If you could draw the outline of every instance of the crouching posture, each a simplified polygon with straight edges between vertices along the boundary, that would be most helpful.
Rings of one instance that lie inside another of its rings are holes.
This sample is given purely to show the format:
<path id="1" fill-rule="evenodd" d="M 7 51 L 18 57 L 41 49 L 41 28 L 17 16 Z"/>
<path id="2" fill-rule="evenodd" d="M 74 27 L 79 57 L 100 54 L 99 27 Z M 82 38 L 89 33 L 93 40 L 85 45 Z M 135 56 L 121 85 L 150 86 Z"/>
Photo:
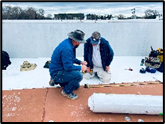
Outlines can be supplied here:
<path id="1" fill-rule="evenodd" d="M 87 67 L 87 65 L 86 67 L 87 62 L 76 59 L 75 55 L 76 49 L 81 43 L 85 43 L 84 37 L 85 33 L 80 30 L 75 30 L 74 32 L 70 32 L 68 35 L 69 37 L 60 43 L 55 49 L 51 57 L 51 62 L 49 68 L 50 75 L 51 77 L 51 81 L 48 83 L 52 86 L 54 86 L 56 84 L 62 85 L 60 86 L 63 87 L 61 94 L 69 98 L 70 99 L 77 99 L 78 97 L 79 96 L 72 92 L 80 87 L 80 82 L 83 78 L 83 76 L 81 72 L 79 71 L 86 71 Z M 78 64 L 78 65 L 74 65 L 74 63 Z M 78 66 L 79 64 L 81 66 Z"/>
<path id="2" fill-rule="evenodd" d="M 104 83 L 109 83 L 111 79 L 110 65 L 113 59 L 114 53 L 109 43 L 105 38 L 101 37 L 101 35 L 98 31 L 94 31 L 96 32 L 93 32 L 91 37 L 87 39 L 87 43 L 84 44 L 84 62 L 85 60 L 88 64 L 87 65 L 87 70 L 85 74 L 84 73 L 84 78 L 89 79 L 93 78 L 95 75 Z"/>

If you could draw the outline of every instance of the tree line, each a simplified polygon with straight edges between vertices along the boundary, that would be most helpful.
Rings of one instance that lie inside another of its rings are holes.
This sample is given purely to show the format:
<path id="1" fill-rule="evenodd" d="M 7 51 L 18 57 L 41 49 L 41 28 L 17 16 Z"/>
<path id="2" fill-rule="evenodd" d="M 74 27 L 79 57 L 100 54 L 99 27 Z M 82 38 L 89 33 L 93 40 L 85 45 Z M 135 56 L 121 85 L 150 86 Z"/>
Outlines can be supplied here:
<path id="1" fill-rule="evenodd" d="M 104 20 L 109 20 L 114 17 L 117 17 L 118 19 L 130 19 L 133 17 L 128 17 L 126 18 L 124 15 L 120 14 L 118 16 L 114 16 L 111 14 L 103 15 L 89 14 L 85 15 L 82 13 L 64 13 L 54 14 L 53 18 L 51 14 L 47 14 L 47 16 L 44 16 L 45 12 L 43 9 L 38 9 L 38 10 L 32 7 L 29 7 L 25 9 L 23 9 L 20 7 L 3 6 L 2 9 L 2 19 L 52 19 L 63 20 L 67 19 L 76 20 L 82 20 L 86 17 L 87 20 L 99 20 L 97 19 Z M 144 12 L 145 14 L 145 16 L 143 17 L 139 17 L 135 15 L 132 16 L 136 16 L 137 20 L 139 18 L 150 19 L 154 19 L 157 17 L 155 16 L 160 16 L 159 12 L 157 10 L 153 10 L 149 9 Z"/>
<path id="2" fill-rule="evenodd" d="M 32 7 L 28 7 L 27 9 L 23 9 L 20 7 L 13 7 L 9 6 L 6 6 L 2 7 L 2 19 L 51 19 L 51 13 L 50 15 L 48 14 L 46 18 L 44 15 L 44 11 L 45 10 L 41 9 L 38 10 Z"/>

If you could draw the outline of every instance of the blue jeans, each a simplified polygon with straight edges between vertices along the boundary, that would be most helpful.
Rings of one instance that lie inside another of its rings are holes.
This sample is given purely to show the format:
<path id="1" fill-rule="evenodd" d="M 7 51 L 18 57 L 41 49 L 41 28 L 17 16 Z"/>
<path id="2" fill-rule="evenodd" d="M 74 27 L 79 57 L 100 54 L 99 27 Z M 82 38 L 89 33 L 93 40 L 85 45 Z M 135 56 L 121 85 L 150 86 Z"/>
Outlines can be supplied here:
<path id="1" fill-rule="evenodd" d="M 54 76 L 53 81 L 54 79 L 54 84 L 58 84 L 64 87 L 64 92 L 68 94 L 73 92 L 73 90 L 75 90 L 79 88 L 80 86 L 80 82 L 83 78 L 83 76 L 81 72 L 79 71 L 72 71 L 60 70 L 62 71 L 58 71 L 58 73 Z"/>

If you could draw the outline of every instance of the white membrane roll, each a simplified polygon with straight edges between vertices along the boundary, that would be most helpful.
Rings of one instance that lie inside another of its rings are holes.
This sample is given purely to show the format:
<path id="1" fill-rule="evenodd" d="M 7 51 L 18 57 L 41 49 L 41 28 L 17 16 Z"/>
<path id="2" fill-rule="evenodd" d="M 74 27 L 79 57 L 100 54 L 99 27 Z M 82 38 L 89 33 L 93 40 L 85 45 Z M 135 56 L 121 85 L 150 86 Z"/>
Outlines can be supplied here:
<path id="1" fill-rule="evenodd" d="M 88 99 L 88 105 L 91 111 L 98 113 L 121 113 L 138 114 L 156 114 L 163 113 L 163 96 L 154 95 L 156 96 L 150 95 L 144 95 L 126 94 L 113 94 L 97 93 L 93 93 Z"/>

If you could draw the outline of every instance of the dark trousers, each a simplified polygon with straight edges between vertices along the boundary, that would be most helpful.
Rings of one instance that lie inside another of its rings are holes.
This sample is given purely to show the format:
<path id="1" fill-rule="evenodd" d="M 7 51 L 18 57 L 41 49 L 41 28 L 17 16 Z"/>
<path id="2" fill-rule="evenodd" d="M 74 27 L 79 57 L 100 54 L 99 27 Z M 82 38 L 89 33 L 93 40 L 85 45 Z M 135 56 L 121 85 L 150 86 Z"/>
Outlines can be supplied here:
<path id="1" fill-rule="evenodd" d="M 55 84 L 58 84 L 62 86 L 63 88 L 64 86 L 64 92 L 68 94 L 73 92 L 73 90 L 75 90 L 79 88 L 80 86 L 80 82 L 83 78 L 83 76 L 81 72 L 79 71 L 71 71 L 61 70 L 63 71 L 58 71 L 58 72 L 54 77 L 53 79 Z"/>

